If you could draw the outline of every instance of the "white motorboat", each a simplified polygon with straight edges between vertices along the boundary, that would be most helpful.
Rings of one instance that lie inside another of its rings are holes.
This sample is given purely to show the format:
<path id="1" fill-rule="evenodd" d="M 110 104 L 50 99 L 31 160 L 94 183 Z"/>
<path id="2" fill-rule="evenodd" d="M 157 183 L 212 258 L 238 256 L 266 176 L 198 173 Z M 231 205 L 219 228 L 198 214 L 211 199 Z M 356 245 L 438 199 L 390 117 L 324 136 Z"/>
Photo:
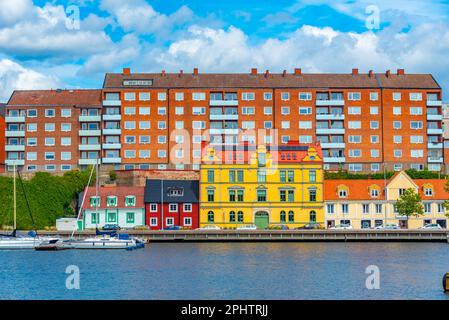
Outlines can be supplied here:
<path id="1" fill-rule="evenodd" d="M 71 248 L 78 249 L 124 249 L 131 248 L 133 249 L 138 247 L 138 243 L 135 239 L 131 238 L 126 239 L 122 239 L 116 236 L 97 236 L 91 237 L 85 239 L 73 240 L 69 240 L 66 242 Z"/>

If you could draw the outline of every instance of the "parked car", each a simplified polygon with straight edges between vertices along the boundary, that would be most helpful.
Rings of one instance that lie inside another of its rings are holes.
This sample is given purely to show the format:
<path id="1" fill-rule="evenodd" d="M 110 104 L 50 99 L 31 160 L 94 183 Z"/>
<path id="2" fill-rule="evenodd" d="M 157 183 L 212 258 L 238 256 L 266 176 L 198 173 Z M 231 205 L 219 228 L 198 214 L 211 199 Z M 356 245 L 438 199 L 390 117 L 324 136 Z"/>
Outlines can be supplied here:
<path id="1" fill-rule="evenodd" d="M 245 225 L 237 227 L 236 230 L 257 230 L 257 226 L 253 224 L 248 224 L 250 225 Z"/>
<path id="2" fill-rule="evenodd" d="M 419 228 L 421 229 L 435 229 L 433 230 L 444 229 L 438 224 L 427 224 L 422 227 Z"/>
<path id="3" fill-rule="evenodd" d="M 107 231 L 119 230 L 122 228 L 119 225 L 115 224 L 105 224 L 102 228 L 102 230 Z"/>
<path id="4" fill-rule="evenodd" d="M 181 230 L 181 227 L 179 226 L 169 226 L 165 228 L 164 229 L 164 230 L 173 231 L 177 230 Z"/>
<path id="5" fill-rule="evenodd" d="M 220 230 L 222 229 L 218 226 L 214 225 L 205 225 L 205 226 L 195 229 L 198 230 L 210 230 L 208 231 L 213 230 Z"/>
<path id="6" fill-rule="evenodd" d="M 335 226 L 330 228 L 330 229 L 339 230 L 353 229 L 352 225 L 348 224 L 337 224 L 339 225 L 335 225 Z"/>
<path id="7" fill-rule="evenodd" d="M 271 224 L 273 225 L 269 225 L 267 229 L 272 230 L 289 230 L 289 227 L 287 225 L 281 224 Z"/>
<path id="8" fill-rule="evenodd" d="M 394 224 L 384 224 L 386 225 L 382 225 L 375 227 L 375 229 L 380 230 L 396 230 L 401 228 L 398 225 Z"/>
<path id="9" fill-rule="evenodd" d="M 306 230 L 321 229 L 321 225 L 318 223 L 311 223 L 307 224 L 303 226 L 296 228 L 297 229 L 302 230 Z"/>

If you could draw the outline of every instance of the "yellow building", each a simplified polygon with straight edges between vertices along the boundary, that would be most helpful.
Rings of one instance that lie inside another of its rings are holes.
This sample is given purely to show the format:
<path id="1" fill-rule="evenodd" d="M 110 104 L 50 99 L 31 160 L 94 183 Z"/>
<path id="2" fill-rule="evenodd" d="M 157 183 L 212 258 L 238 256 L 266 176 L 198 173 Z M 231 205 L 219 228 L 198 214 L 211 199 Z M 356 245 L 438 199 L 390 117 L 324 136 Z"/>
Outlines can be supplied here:
<path id="1" fill-rule="evenodd" d="M 284 146 L 274 147 L 269 150 L 264 146 L 239 146 L 236 150 L 230 151 L 207 148 L 202 159 L 200 183 L 200 226 L 211 224 L 230 229 L 247 224 L 254 224 L 260 229 L 283 225 L 293 228 L 316 222 L 324 226 L 323 193 L 323 175 L 321 149 L 318 145 L 311 147 L 290 143 Z"/>
<path id="2" fill-rule="evenodd" d="M 442 179 L 412 179 L 404 172 L 400 172 L 387 180 L 326 180 L 324 184 L 326 227 L 330 228 L 338 224 L 350 224 L 355 229 L 372 228 L 387 224 L 395 224 L 402 228 L 416 229 L 428 224 L 440 224 L 443 228 L 447 227 L 446 211 L 443 204 L 445 200 L 449 199 L 449 195 L 444 188 L 446 180 Z M 398 215 L 395 209 L 395 202 L 399 199 L 401 192 L 411 188 L 420 195 L 424 209 L 424 215 L 418 217 L 414 216 L 409 218 Z"/>

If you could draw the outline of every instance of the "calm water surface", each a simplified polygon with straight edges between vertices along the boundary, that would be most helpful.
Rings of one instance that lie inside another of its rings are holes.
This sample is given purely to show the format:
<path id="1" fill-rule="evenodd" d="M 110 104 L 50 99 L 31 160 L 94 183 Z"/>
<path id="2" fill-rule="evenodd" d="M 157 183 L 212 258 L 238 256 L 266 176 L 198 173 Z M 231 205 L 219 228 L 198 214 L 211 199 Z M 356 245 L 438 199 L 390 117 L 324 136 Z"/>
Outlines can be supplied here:
<path id="1" fill-rule="evenodd" d="M 189 243 L 172 243 L 168 244 L 151 244 L 145 249 L 133 251 L 77 251 L 73 250 L 56 252 L 0 251 L 0 299 L 445 299 L 449 300 L 449 296 L 442 292 L 442 275 L 449 270 L 449 244 L 440 243 Z M 366 276 L 365 270 L 368 265 L 377 265 L 380 270 L 380 290 L 366 290 L 365 285 Z M 67 290 L 65 284 L 67 276 L 65 272 L 67 265 L 77 265 L 80 270 L 80 290 Z"/>

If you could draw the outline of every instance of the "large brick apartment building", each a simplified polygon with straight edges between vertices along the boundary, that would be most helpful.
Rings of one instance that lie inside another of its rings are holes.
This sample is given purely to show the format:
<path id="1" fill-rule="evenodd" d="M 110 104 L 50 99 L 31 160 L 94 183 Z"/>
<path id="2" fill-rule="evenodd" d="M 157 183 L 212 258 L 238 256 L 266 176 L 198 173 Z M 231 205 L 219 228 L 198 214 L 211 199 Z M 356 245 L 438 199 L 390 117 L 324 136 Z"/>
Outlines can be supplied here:
<path id="1" fill-rule="evenodd" d="M 246 74 L 202 74 L 196 69 L 191 73 L 131 73 L 130 68 L 124 68 L 122 73 L 106 73 L 102 90 L 66 90 L 14 91 L 6 107 L 6 163 L 10 165 L 14 161 L 26 171 L 39 170 L 57 171 L 90 164 L 98 157 L 102 164 L 122 169 L 199 169 L 202 143 L 234 145 L 241 141 L 259 144 L 286 144 L 290 140 L 298 140 L 301 144 L 321 143 L 325 169 L 334 170 L 341 168 L 356 172 L 371 172 L 412 168 L 438 171 L 443 169 L 442 89 L 430 74 L 408 74 L 401 68 L 397 72 L 373 73 L 361 73 L 355 68 L 348 74 L 303 74 L 300 68 L 293 71 L 273 74 L 268 72 L 260 73 L 255 68 Z"/>

